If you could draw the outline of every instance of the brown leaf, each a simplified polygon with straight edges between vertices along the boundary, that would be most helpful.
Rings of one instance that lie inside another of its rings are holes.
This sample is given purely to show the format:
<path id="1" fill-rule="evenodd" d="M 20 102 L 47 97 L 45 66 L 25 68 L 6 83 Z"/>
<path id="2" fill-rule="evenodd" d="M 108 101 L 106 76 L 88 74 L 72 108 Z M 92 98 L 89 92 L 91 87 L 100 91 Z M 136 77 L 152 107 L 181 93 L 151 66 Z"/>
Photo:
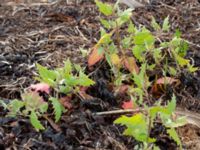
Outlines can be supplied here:
<path id="1" fill-rule="evenodd" d="M 72 108 L 72 105 L 70 101 L 71 101 L 72 97 L 70 96 L 66 96 L 61 98 L 60 98 L 59 102 L 60 100 L 60 102 L 65 108 L 70 109 Z"/>
<path id="2" fill-rule="evenodd" d="M 139 68 L 136 63 L 136 61 L 134 57 L 128 57 L 124 58 L 124 59 L 123 63 L 125 67 L 125 68 L 129 70 L 130 72 L 134 72 L 138 74 L 139 72 Z"/>
<path id="3" fill-rule="evenodd" d="M 163 85 L 170 85 L 175 84 L 175 86 L 179 85 L 180 84 L 180 80 L 174 78 L 168 77 L 164 77 L 160 78 L 157 80 L 156 81 L 152 87 L 151 89 L 151 93 L 152 93 L 154 97 L 158 98 L 163 94 L 165 90 L 165 86 Z"/>
<path id="4" fill-rule="evenodd" d="M 179 82 L 179 80 L 174 78 L 168 77 L 161 77 L 163 78 L 159 78 L 156 82 L 155 84 L 171 84 Z"/>
<path id="5" fill-rule="evenodd" d="M 100 61 L 100 60 L 104 58 L 104 52 L 101 52 L 101 55 L 98 51 L 98 47 L 95 46 L 92 51 L 90 55 L 89 56 L 88 61 L 88 65 L 89 67 L 95 64 Z"/>

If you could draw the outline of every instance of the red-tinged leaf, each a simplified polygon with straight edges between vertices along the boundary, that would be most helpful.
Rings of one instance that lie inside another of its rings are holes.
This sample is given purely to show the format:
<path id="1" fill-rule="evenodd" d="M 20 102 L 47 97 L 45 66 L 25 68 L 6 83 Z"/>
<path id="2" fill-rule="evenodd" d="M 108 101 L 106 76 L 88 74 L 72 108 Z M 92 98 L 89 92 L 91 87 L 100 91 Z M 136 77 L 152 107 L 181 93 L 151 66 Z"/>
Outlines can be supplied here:
<path id="1" fill-rule="evenodd" d="M 122 107 L 124 109 L 133 109 L 134 108 L 133 101 L 131 100 L 127 102 L 123 102 Z"/>
<path id="2" fill-rule="evenodd" d="M 178 85 L 180 82 L 180 80 L 174 78 L 168 77 L 161 77 L 163 78 L 159 78 L 158 81 L 157 79 L 151 89 L 151 93 L 152 93 L 154 97 L 158 98 L 162 96 L 165 91 L 165 85 L 171 85 L 173 84 Z"/>
<path id="3" fill-rule="evenodd" d="M 62 105 L 67 109 L 68 109 L 68 110 L 72 108 L 71 99 L 73 98 L 70 96 L 67 96 L 60 98 L 60 100 L 59 100 Z"/>
<path id="4" fill-rule="evenodd" d="M 179 80 L 174 78 L 168 77 L 161 77 L 163 78 L 159 78 L 155 83 L 156 84 L 171 84 L 181 82 Z"/>
<path id="5" fill-rule="evenodd" d="M 38 92 L 41 91 L 39 92 L 44 92 L 48 94 L 50 93 L 50 86 L 48 84 L 44 83 L 39 83 L 37 84 L 31 85 L 30 88 L 32 91 Z"/>
<path id="6" fill-rule="evenodd" d="M 124 59 L 123 63 L 126 69 L 128 69 L 131 73 L 134 72 L 138 74 L 139 72 L 139 68 L 136 63 L 136 61 L 134 57 L 128 57 Z"/>
<path id="7" fill-rule="evenodd" d="M 92 66 L 98 62 L 102 59 L 104 58 L 104 52 L 99 53 L 99 51 L 98 47 L 94 47 L 90 55 L 89 56 L 88 61 L 88 65 L 89 67 Z"/>

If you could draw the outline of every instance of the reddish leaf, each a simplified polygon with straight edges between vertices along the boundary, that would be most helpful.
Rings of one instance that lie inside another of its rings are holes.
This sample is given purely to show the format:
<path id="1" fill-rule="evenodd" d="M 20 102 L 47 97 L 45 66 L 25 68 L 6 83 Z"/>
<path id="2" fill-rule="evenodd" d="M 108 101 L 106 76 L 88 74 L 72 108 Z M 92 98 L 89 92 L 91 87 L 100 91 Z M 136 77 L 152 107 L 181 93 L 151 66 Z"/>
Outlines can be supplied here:
<path id="1" fill-rule="evenodd" d="M 133 101 L 131 100 L 127 102 L 123 102 L 122 107 L 124 109 L 133 109 L 134 108 Z"/>
<path id="2" fill-rule="evenodd" d="M 138 74 L 139 72 L 139 67 L 137 65 L 134 57 L 128 57 L 124 59 L 123 63 L 126 69 L 127 69 L 131 72 L 134 72 Z"/>
<path id="3" fill-rule="evenodd" d="M 60 100 L 60 102 L 65 108 L 70 109 L 72 108 L 72 105 L 70 101 L 71 101 L 72 97 L 70 96 L 66 96 L 61 98 L 60 98 L 59 102 Z"/>
<path id="4" fill-rule="evenodd" d="M 48 94 L 50 93 L 50 86 L 48 84 L 44 83 L 39 83 L 37 84 L 31 85 L 30 88 L 32 91 L 38 92 L 41 91 L 39 92 L 44 92 Z"/>
<path id="5" fill-rule="evenodd" d="M 88 65 L 89 67 L 95 64 L 100 61 L 100 60 L 104 58 L 104 52 L 101 52 L 101 54 L 99 54 L 98 49 L 98 47 L 94 47 L 90 55 L 89 56 L 88 61 Z"/>
<path id="6" fill-rule="evenodd" d="M 178 85 L 180 82 L 180 80 L 174 78 L 168 77 L 163 77 L 161 78 L 160 78 L 157 80 L 156 81 L 153 86 L 152 85 L 151 91 L 154 97 L 159 98 L 165 91 L 165 86 L 163 85 L 170 85 L 174 84 Z"/>
<path id="7" fill-rule="evenodd" d="M 156 82 L 155 84 L 171 84 L 179 82 L 179 81 L 180 80 L 169 77 L 161 77 L 163 78 L 159 78 Z"/>

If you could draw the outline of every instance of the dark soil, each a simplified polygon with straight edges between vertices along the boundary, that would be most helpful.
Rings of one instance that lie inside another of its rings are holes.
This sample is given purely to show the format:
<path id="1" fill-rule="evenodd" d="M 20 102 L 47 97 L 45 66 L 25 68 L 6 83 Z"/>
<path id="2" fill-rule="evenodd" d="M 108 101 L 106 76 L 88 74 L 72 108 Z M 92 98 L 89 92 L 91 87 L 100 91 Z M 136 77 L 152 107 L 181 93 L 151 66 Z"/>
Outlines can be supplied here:
<path id="1" fill-rule="evenodd" d="M 77 3 L 73 2 L 67 4 L 64 0 L 58 3 L 45 5 L 33 5 L 33 3 L 13 3 L 1 2 L 0 7 L 0 95 L 1 99 L 8 101 L 15 98 L 20 98 L 20 93 L 31 84 L 35 83 L 33 78 L 36 74 L 35 64 L 39 63 L 50 68 L 58 67 L 63 65 L 63 61 L 70 57 L 71 62 L 79 63 L 86 66 L 86 58 L 81 56 L 80 48 L 89 49 L 95 44 L 99 37 L 99 31 L 100 25 L 99 20 L 99 13 L 94 3 L 89 0 L 81 0 Z M 42 132 L 36 132 L 31 125 L 28 118 L 12 118 L 4 117 L 6 112 L 1 108 L 0 113 L 0 149 L 49 149 L 82 150 L 120 150 L 133 149 L 134 145 L 139 144 L 133 139 L 122 135 L 123 127 L 113 125 L 113 121 L 120 115 L 114 115 L 98 116 L 93 114 L 96 112 L 114 110 L 121 107 L 121 101 L 114 96 L 107 83 L 110 75 L 103 64 L 92 77 L 97 81 L 96 85 L 86 91 L 94 98 L 83 102 L 75 97 L 73 101 L 73 108 L 66 113 L 58 124 L 52 123 L 53 116 L 48 116 L 48 121 L 44 119 L 42 122 L 46 129 Z M 160 24 L 166 16 L 170 15 L 171 31 L 173 32 L 178 28 L 182 32 L 182 36 L 189 41 L 190 45 L 187 57 L 193 61 L 196 67 L 200 67 L 200 2 L 196 0 L 152 0 L 154 1 L 143 8 L 136 9 L 133 13 L 132 19 L 136 25 L 142 24 L 150 29 L 151 16 L 153 16 Z M 175 91 L 178 97 L 178 101 L 180 106 L 196 112 L 200 112 L 200 71 L 190 75 L 184 72 L 180 78 L 181 82 L 180 88 Z M 173 149 L 177 148 L 176 143 L 166 136 L 166 130 L 158 123 L 152 132 L 152 136 L 158 139 L 157 145 L 164 150 Z M 179 131 L 182 137 L 190 136 L 189 142 L 194 142 L 189 144 L 186 142 L 182 145 L 187 149 L 198 149 L 199 135 L 198 128 L 188 127 Z M 188 133 L 192 128 L 193 138 Z"/>

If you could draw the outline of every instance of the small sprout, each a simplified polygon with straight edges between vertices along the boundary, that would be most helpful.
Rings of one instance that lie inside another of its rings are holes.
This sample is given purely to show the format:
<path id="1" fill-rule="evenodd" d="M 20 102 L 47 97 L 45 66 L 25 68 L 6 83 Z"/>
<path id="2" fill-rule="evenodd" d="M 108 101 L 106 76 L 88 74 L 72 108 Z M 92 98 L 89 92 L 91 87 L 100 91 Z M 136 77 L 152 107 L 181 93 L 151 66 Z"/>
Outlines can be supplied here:
<path id="1" fill-rule="evenodd" d="M 49 69 L 38 64 L 37 63 L 37 67 L 39 74 L 39 75 L 36 79 L 42 82 L 37 84 L 32 85 L 28 88 L 29 90 L 21 95 L 22 99 L 23 100 L 12 100 L 9 104 L 5 104 L 5 103 L 1 101 L 1 105 L 6 109 L 8 110 L 8 115 L 14 117 L 18 117 L 16 116 L 20 115 L 31 118 L 30 119 L 30 121 L 32 125 L 37 131 L 44 130 L 45 128 L 40 121 L 40 118 L 47 113 L 49 107 L 49 103 L 51 103 L 52 104 L 55 116 L 55 122 L 59 121 L 62 115 L 62 114 L 67 111 L 64 109 L 64 105 L 60 102 L 58 96 L 57 98 L 53 97 L 49 98 L 46 102 L 39 94 L 39 92 L 43 92 L 49 95 L 51 94 L 50 92 L 50 88 L 51 86 L 54 90 L 55 94 L 58 95 L 61 93 L 65 93 L 66 95 L 71 94 L 78 92 L 80 87 L 86 87 L 94 84 L 94 80 L 93 82 L 83 71 L 84 69 L 81 68 L 80 65 L 75 65 L 73 66 L 71 62 L 68 60 L 64 62 L 64 67 L 53 70 Z M 76 73 L 72 72 L 76 71 Z"/>
<path id="2" fill-rule="evenodd" d="M 148 149 L 152 148 L 156 150 L 159 148 L 154 145 L 151 147 L 147 147 L 151 144 L 155 143 L 156 140 L 150 137 L 149 133 L 153 127 L 153 122 L 158 118 L 160 118 L 165 127 L 169 127 L 169 134 L 177 143 L 181 148 L 181 145 L 177 135 L 174 131 L 175 126 L 182 126 L 184 122 L 179 122 L 172 119 L 172 115 L 175 110 L 176 102 L 174 95 L 166 107 L 158 103 L 151 107 L 146 104 L 154 101 L 159 92 L 159 88 L 167 84 L 169 85 L 174 84 L 179 85 L 180 81 L 174 77 L 178 77 L 183 69 L 192 72 L 196 71 L 198 69 L 191 64 L 189 60 L 185 58 L 188 48 L 187 42 L 181 38 L 181 33 L 177 30 L 173 38 L 167 41 L 162 39 L 163 35 L 170 31 L 169 16 L 164 19 L 162 25 L 156 22 L 155 18 L 152 17 L 151 25 L 155 31 L 152 32 L 142 25 L 136 27 L 133 23 L 131 18 L 132 14 L 132 9 L 121 10 L 118 6 L 119 0 L 112 10 L 109 4 L 103 3 L 96 0 L 97 6 L 102 14 L 106 15 L 108 19 L 102 18 L 100 20 L 104 28 L 101 28 L 100 39 L 94 47 L 92 52 L 89 56 L 88 62 L 88 66 L 92 66 L 101 60 L 105 59 L 108 64 L 113 75 L 111 79 L 114 84 L 116 90 L 125 83 L 130 83 L 128 90 L 126 90 L 126 94 L 130 97 L 131 101 L 123 104 L 123 108 L 133 108 L 132 103 L 133 100 L 135 105 L 143 106 L 145 111 L 144 113 L 138 113 L 131 117 L 121 116 L 114 123 L 124 125 L 127 127 L 123 134 L 134 137 L 137 140 L 143 142 L 144 148 Z M 150 77 L 160 77 L 164 71 L 164 76 L 170 74 L 170 77 L 160 78 L 154 81 L 149 81 Z"/>

